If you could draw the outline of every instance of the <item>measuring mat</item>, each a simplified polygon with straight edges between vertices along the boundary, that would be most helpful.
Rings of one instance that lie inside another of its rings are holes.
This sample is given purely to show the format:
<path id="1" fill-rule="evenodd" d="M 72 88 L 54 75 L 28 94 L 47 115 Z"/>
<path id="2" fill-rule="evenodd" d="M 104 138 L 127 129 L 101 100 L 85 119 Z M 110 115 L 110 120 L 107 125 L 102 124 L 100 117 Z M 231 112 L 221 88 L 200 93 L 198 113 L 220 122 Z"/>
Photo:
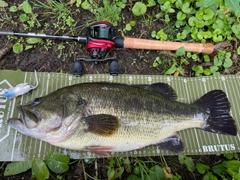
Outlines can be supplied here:
<path id="1" fill-rule="evenodd" d="M 192 78 L 154 75 L 133 75 L 121 74 L 117 76 L 113 76 L 106 74 L 96 74 L 90 75 L 86 74 L 80 77 L 76 77 L 69 74 L 41 72 L 38 73 L 39 85 L 35 90 L 23 96 L 21 96 L 15 99 L 8 99 L 4 98 L 4 89 L 8 89 L 10 87 L 14 87 L 18 84 L 25 82 L 33 85 L 36 84 L 34 72 L 26 72 L 3 70 L 0 73 L 0 161 L 14 161 L 31 160 L 35 158 L 45 159 L 46 155 L 51 152 L 60 152 L 68 155 L 74 159 L 79 159 L 95 157 L 101 157 L 100 155 L 89 152 L 65 149 L 53 146 L 43 141 L 32 138 L 19 133 L 7 125 L 7 120 L 12 117 L 19 117 L 16 107 L 19 104 L 24 104 L 38 97 L 46 95 L 62 87 L 80 83 L 91 82 L 109 82 L 131 84 L 150 84 L 158 82 L 163 82 L 168 84 L 174 88 L 177 93 L 178 97 L 177 101 L 185 103 L 192 103 L 201 97 L 206 93 L 212 90 L 219 89 L 223 90 L 227 95 L 231 105 L 231 109 L 230 114 L 236 122 L 236 125 L 238 129 L 238 136 L 233 136 L 216 134 L 193 128 L 184 130 L 177 132 L 185 143 L 186 144 L 186 148 L 183 154 L 188 155 L 196 155 L 217 154 L 239 152 L 240 150 L 240 139 L 239 135 L 240 119 L 240 97 L 239 93 L 240 85 L 240 76 L 236 75 L 226 75 L 202 77 L 196 77 Z M 128 152 L 110 153 L 111 156 L 119 157 L 134 156 L 148 156 L 171 155 L 175 154 L 161 149 L 159 147 L 152 145 L 139 150 L 130 151 Z M 81 137 L 79 137 L 79 141 L 81 141 Z"/>

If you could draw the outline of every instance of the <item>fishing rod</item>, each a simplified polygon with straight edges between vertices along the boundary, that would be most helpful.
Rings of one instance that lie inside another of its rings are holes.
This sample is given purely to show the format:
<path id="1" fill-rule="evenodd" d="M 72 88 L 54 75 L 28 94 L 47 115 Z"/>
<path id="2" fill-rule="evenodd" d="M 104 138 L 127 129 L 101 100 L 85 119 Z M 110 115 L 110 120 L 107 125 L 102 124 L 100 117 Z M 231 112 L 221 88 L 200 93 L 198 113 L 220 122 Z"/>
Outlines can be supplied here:
<path id="1" fill-rule="evenodd" d="M 73 69 L 73 75 L 79 76 L 83 74 L 83 69 L 80 61 L 84 61 L 93 62 L 97 64 L 104 61 L 111 61 L 109 68 L 109 73 L 112 75 L 118 75 L 119 71 L 117 60 L 114 58 L 109 58 L 103 59 L 109 51 L 114 48 L 128 48 L 135 49 L 158 50 L 176 50 L 183 46 L 185 49 L 185 51 L 198 53 L 211 54 L 214 50 L 214 45 L 210 43 L 204 43 L 206 44 L 198 43 L 190 43 L 174 42 L 153 40 L 125 37 L 120 37 L 116 36 L 115 28 L 111 23 L 104 21 L 100 21 L 102 22 L 97 22 L 93 24 L 87 28 L 86 36 L 63 36 L 51 35 L 35 33 L 26 33 L 6 31 L 0 31 L 0 35 L 14 36 L 25 37 L 32 37 L 46 39 L 62 40 L 66 40 L 75 41 L 81 44 L 85 44 L 86 48 L 89 53 L 90 57 L 89 59 L 83 58 L 77 58 L 74 64 Z"/>

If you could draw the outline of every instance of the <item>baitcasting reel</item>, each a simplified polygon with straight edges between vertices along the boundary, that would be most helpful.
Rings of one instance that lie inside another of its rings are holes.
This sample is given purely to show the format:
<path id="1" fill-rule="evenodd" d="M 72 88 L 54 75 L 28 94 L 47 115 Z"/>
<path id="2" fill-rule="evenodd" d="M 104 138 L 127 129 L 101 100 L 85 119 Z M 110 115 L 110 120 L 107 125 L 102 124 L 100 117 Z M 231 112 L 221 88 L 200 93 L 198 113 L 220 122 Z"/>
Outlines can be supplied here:
<path id="1" fill-rule="evenodd" d="M 109 73 L 112 75 L 118 75 L 119 71 L 118 63 L 116 59 L 114 58 L 109 58 L 103 59 L 109 51 L 110 50 L 115 47 L 114 37 L 116 39 L 116 35 L 115 30 L 112 24 L 108 22 L 103 21 L 103 22 L 94 23 L 94 24 L 88 27 L 86 35 L 87 46 L 86 48 L 90 55 L 91 59 L 81 58 L 77 58 L 74 64 L 73 69 L 73 75 L 78 76 L 83 74 L 83 69 L 81 64 L 80 61 L 94 62 L 96 64 L 106 61 L 111 61 L 109 68 Z"/>

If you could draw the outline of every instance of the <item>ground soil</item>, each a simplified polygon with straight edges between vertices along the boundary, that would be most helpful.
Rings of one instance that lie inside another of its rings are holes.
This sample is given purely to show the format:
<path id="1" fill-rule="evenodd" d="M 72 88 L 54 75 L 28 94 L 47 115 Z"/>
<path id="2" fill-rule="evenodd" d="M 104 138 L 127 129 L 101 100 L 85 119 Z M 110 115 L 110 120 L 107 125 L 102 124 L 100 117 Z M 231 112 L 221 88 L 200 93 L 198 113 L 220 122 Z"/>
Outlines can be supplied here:
<path id="1" fill-rule="evenodd" d="M 17 40 L 10 41 L 6 36 L 0 36 L 0 50 L 5 48 L 9 50 L 1 57 L 1 52 L 0 55 L 0 69 L 5 70 L 15 70 L 19 69 L 23 71 L 32 71 L 36 70 L 39 72 L 57 72 L 72 73 L 73 64 L 76 58 L 89 58 L 89 54 L 84 46 L 80 46 L 79 43 L 56 40 L 52 42 L 52 45 L 47 51 L 42 44 L 33 45 L 33 48 L 25 51 L 19 54 L 14 53 L 11 48 L 12 44 Z M 169 58 L 169 65 L 172 61 L 170 60 L 175 57 L 174 53 L 161 51 L 155 51 L 115 48 L 108 53 L 107 57 L 115 57 L 119 64 L 119 74 L 148 74 L 163 75 L 164 71 L 164 67 L 160 67 L 156 68 L 152 66 L 153 62 L 156 57 Z M 124 32 L 125 36 L 131 37 L 151 39 L 151 30 L 159 30 L 166 25 L 160 20 L 154 22 L 150 25 L 143 21 L 142 17 L 135 17 L 128 8 L 125 8 L 121 14 L 122 19 L 116 27 L 117 34 L 121 36 L 121 30 L 124 29 L 126 23 L 134 19 L 137 23 L 130 32 Z M 87 28 L 81 25 L 86 25 L 86 22 L 94 18 L 93 14 L 87 11 L 78 12 L 76 7 L 72 6 L 72 11 L 78 13 L 73 13 L 73 17 L 77 23 L 77 27 L 82 27 L 76 29 L 69 34 L 67 32 L 55 31 L 53 25 L 54 19 L 49 17 L 47 19 L 41 9 L 33 11 L 38 13 L 39 15 L 38 19 L 42 20 L 42 25 L 45 22 L 49 22 L 50 26 L 47 28 L 43 27 L 37 28 L 32 28 L 32 32 L 41 32 L 46 34 L 73 35 L 75 36 L 84 35 Z M 96 159 L 97 163 L 85 164 L 85 172 L 93 177 L 97 176 L 100 179 L 107 179 L 107 171 L 108 159 Z M 180 164 L 176 156 L 164 157 L 171 168 L 172 164 L 174 174 L 179 174 L 184 179 L 201 179 L 202 175 L 189 172 L 186 167 Z M 5 18 L 8 12 L 12 17 L 14 22 L 18 22 L 16 26 L 9 22 L 2 24 L 0 24 L 1 30 L 10 31 L 25 32 L 24 28 L 19 22 L 18 18 L 20 14 L 18 13 L 10 13 L 7 9 L 4 11 L 0 11 L 0 18 Z M 84 74 L 103 73 L 109 73 L 109 63 L 102 63 L 98 64 L 83 62 Z M 75 162 L 71 165 L 69 171 L 62 175 L 63 179 L 84 179 L 84 173 L 82 163 Z M 223 156 L 216 156 L 193 156 L 194 160 L 198 162 L 202 162 L 212 164 L 219 162 L 225 159 Z M 0 179 L 31 179 L 31 171 L 28 171 L 19 175 L 4 178 L 3 173 L 8 162 L 1 162 Z M 192 76 L 191 67 L 194 62 L 190 60 L 189 65 L 185 66 L 185 76 Z M 62 55 L 59 56 L 60 52 L 57 48 L 61 42 L 65 47 L 62 51 Z M 21 0 L 12 0 L 8 5 L 19 4 L 22 2 Z M 122 180 L 127 178 L 128 173 L 123 176 Z M 53 179 L 57 177 L 57 175 L 54 175 L 50 178 Z M 160 157 L 152 157 L 157 161 Z M 238 71 L 236 67 L 234 72 Z M 153 13 L 156 9 L 152 9 Z"/>

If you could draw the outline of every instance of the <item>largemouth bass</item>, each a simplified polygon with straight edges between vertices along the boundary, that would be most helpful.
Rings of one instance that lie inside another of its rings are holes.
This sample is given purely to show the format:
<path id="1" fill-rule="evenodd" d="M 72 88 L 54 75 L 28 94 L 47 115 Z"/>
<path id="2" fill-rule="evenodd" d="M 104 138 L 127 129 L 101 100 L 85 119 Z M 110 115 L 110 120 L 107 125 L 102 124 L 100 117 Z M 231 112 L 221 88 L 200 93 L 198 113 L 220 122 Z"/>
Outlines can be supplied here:
<path id="1" fill-rule="evenodd" d="M 40 97 L 24 105 L 19 105 L 18 109 L 21 115 L 20 119 L 16 118 L 9 119 L 8 122 L 11 127 L 24 134 L 47 142 L 56 146 L 70 149 L 88 151 L 100 154 L 105 156 L 109 156 L 109 152 L 115 152 L 128 151 L 142 148 L 149 145 L 157 145 L 164 149 L 177 153 L 183 152 L 185 144 L 176 132 L 184 129 L 193 128 L 200 128 L 205 131 L 233 136 L 237 135 L 237 130 L 234 119 L 229 115 L 230 105 L 226 95 L 222 90 L 214 90 L 209 92 L 192 104 L 187 104 L 175 101 L 177 97 L 174 90 L 169 85 L 162 83 L 158 83 L 150 85 L 128 85 L 108 83 L 84 83 L 62 88 L 43 97 Z"/>

